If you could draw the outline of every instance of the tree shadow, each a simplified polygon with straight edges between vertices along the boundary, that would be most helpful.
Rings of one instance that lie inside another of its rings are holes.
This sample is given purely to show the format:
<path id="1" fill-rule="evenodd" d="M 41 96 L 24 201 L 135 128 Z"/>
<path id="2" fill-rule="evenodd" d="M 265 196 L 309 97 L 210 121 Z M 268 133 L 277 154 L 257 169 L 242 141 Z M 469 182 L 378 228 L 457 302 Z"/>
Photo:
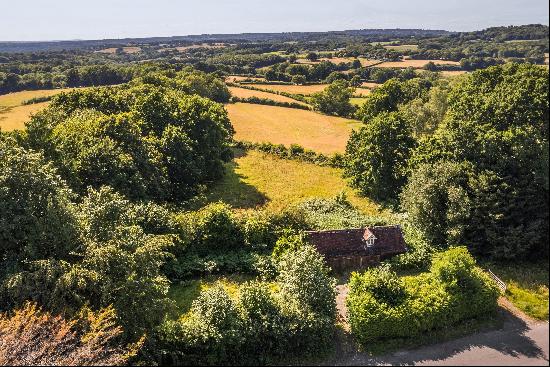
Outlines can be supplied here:
<path id="1" fill-rule="evenodd" d="M 380 356 L 374 356 L 366 352 L 359 351 L 350 335 L 339 335 L 342 341 L 337 348 L 337 355 L 322 364 L 331 365 L 411 365 L 424 362 L 433 362 L 443 361 L 463 352 L 475 350 L 480 350 L 478 363 L 489 364 L 499 364 L 498 358 L 492 353 L 491 360 L 483 359 L 482 347 L 495 350 L 506 356 L 536 358 L 548 361 L 548 357 L 542 349 L 526 334 L 531 328 L 526 322 L 509 311 L 501 307 L 499 311 L 499 317 L 503 320 L 502 327 L 482 330 L 453 340 L 449 340 L 438 344 L 426 345 L 416 348 L 402 350 Z M 476 360 L 469 357 L 470 362 L 475 364 Z"/>
<path id="2" fill-rule="evenodd" d="M 269 199 L 254 186 L 249 184 L 244 181 L 246 177 L 236 172 L 239 164 L 234 160 L 225 164 L 225 174 L 222 180 L 209 187 L 205 195 L 203 200 L 200 200 L 200 207 L 207 204 L 220 201 L 225 203 L 236 209 L 241 209 L 254 208 L 266 204 Z M 235 158 L 240 157 L 236 155 Z"/>

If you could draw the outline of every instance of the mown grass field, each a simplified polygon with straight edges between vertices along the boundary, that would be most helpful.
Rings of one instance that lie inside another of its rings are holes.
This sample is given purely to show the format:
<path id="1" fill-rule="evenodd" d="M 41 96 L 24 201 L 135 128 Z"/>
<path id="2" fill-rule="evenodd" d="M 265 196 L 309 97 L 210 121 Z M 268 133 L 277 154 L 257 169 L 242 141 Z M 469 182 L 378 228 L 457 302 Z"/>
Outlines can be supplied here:
<path id="1" fill-rule="evenodd" d="M 289 145 L 294 143 L 317 152 L 328 154 L 337 153 L 343 153 L 352 130 L 361 128 L 362 124 L 356 121 L 324 115 L 311 111 L 280 107 L 241 103 L 225 105 L 236 132 L 235 139 L 240 141 L 261 142 Z"/>
<path id="2" fill-rule="evenodd" d="M 304 105 L 308 105 L 307 104 L 288 97 L 272 93 L 235 87 L 229 87 L 231 94 L 236 97 L 243 98 L 247 98 L 254 97 L 270 99 L 278 102 L 297 103 Z"/>
<path id="3" fill-rule="evenodd" d="M 354 97 L 350 99 L 350 101 L 353 105 L 358 106 L 362 106 L 360 105 L 364 104 L 367 99 L 366 97 Z"/>
<path id="4" fill-rule="evenodd" d="M 379 213 L 379 207 L 369 199 L 359 196 L 357 192 L 347 186 L 346 182 L 342 177 L 342 170 L 329 167 L 322 167 L 314 164 L 291 160 L 285 160 L 256 151 L 249 151 L 242 154 L 226 165 L 226 174 L 222 181 L 212 186 L 206 196 L 206 202 L 222 201 L 237 209 L 244 209 L 260 207 L 275 211 L 281 211 L 292 205 L 312 197 L 333 198 L 344 190 L 351 203 L 366 214 L 375 214 Z"/>
<path id="5" fill-rule="evenodd" d="M 9 131 L 24 128 L 24 123 L 30 118 L 31 114 L 35 113 L 44 108 L 48 105 L 48 102 L 39 103 L 27 105 L 23 105 L 24 102 L 34 98 L 53 96 L 59 93 L 72 90 L 72 88 L 67 88 L 65 89 L 40 90 L 16 92 L 3 95 L 0 95 L 0 128 L 4 131 Z"/>
<path id="6" fill-rule="evenodd" d="M 405 68 L 409 67 L 416 68 L 422 68 L 431 61 L 432 62 L 437 65 L 455 65 L 459 67 L 460 63 L 455 61 L 439 60 L 416 60 L 410 59 L 408 60 L 397 61 L 391 62 L 384 62 L 380 64 L 375 65 L 372 67 L 387 68 Z"/>
<path id="7" fill-rule="evenodd" d="M 549 264 L 540 262 L 542 263 L 509 263 L 503 264 L 493 263 L 485 264 L 484 267 L 491 269 L 496 275 L 504 281 L 507 285 L 506 297 L 517 307 L 531 317 L 541 320 L 548 320 L 549 316 Z"/>

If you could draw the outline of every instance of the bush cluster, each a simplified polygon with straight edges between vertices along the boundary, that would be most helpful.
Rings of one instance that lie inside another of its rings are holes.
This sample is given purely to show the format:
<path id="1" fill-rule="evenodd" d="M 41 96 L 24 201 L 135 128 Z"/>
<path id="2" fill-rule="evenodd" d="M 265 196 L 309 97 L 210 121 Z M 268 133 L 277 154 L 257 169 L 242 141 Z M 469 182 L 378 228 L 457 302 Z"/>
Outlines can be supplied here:
<path id="1" fill-rule="evenodd" d="M 232 97 L 230 102 L 237 103 L 239 102 L 246 103 L 275 106 L 282 107 L 299 109 L 306 110 L 312 110 L 309 106 L 302 104 L 294 102 L 280 102 L 272 100 L 273 99 L 254 97 L 242 98 L 236 97 Z"/>
<path id="2" fill-rule="evenodd" d="M 275 144 L 267 142 L 260 143 L 256 143 L 244 141 L 239 141 L 234 143 L 234 147 L 246 150 L 251 149 L 276 156 L 283 159 L 292 159 L 316 164 L 322 166 L 328 166 L 337 168 L 341 168 L 343 164 L 343 159 L 342 155 L 338 153 L 328 156 L 322 153 L 318 153 L 312 150 L 306 149 L 297 144 L 292 144 L 288 147 L 286 147 L 282 144 Z"/>
<path id="3" fill-rule="evenodd" d="M 258 281 L 250 282 L 240 286 L 236 295 L 231 295 L 220 284 L 205 291 L 194 301 L 190 312 L 178 320 L 166 322 L 161 329 L 159 340 L 159 357 L 161 364 L 191 364 L 195 365 L 214 364 L 257 364 L 297 355 L 305 356 L 324 351 L 333 334 L 334 323 L 336 315 L 335 294 L 335 281 L 329 275 L 323 259 L 312 247 L 304 245 L 298 250 L 285 253 L 277 264 L 278 275 L 274 285 Z"/>
<path id="4" fill-rule="evenodd" d="M 361 274 L 353 273 L 350 283 L 350 291 L 347 301 L 349 319 L 352 332 L 360 343 L 366 343 L 385 338 L 400 338 L 413 337 L 429 330 L 448 327 L 463 320 L 486 315 L 496 311 L 499 291 L 491 278 L 475 265 L 475 261 L 465 247 L 455 247 L 434 256 L 429 272 L 412 277 L 400 278 L 387 267 L 373 269 Z"/>

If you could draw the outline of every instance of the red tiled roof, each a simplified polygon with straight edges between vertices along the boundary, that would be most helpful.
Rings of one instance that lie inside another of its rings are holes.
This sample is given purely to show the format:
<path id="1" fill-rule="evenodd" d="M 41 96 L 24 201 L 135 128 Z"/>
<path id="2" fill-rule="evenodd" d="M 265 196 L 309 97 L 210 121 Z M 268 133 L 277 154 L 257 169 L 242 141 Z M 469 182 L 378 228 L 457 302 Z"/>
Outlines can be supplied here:
<path id="1" fill-rule="evenodd" d="M 407 249 L 400 226 L 380 226 L 363 229 L 329 230 L 327 231 L 311 231 L 307 232 L 308 241 L 322 254 L 328 257 L 357 255 L 364 256 L 373 254 L 366 249 L 364 240 L 371 234 L 375 236 L 374 245 L 370 251 L 374 251 L 382 257 L 405 253 Z"/>

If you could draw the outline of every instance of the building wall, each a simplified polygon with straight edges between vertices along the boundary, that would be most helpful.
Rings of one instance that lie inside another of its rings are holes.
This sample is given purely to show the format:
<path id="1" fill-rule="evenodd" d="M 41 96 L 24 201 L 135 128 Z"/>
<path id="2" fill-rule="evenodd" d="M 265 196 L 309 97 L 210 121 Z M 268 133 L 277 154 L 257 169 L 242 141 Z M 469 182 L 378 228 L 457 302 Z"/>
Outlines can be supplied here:
<path id="1" fill-rule="evenodd" d="M 369 267 L 377 265 L 380 263 L 380 255 L 362 256 L 356 255 L 354 256 L 343 256 L 325 257 L 326 261 L 328 265 L 332 269 L 337 273 L 353 270 L 360 271 L 358 270 L 363 270 Z"/>

